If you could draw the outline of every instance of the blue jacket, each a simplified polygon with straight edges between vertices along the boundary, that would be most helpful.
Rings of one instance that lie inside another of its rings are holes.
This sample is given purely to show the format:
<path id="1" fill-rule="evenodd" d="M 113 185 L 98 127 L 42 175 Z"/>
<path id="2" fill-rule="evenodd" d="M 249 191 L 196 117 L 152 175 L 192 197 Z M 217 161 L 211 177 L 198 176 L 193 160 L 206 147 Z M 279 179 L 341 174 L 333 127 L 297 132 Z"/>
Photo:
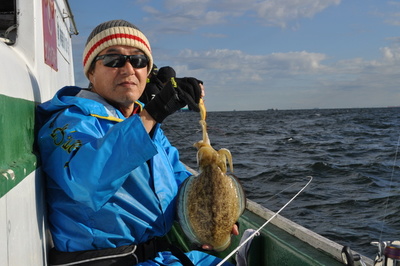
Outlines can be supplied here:
<path id="1" fill-rule="evenodd" d="M 157 125 L 151 138 L 145 129 L 138 114 L 126 119 L 121 113 L 96 94 L 76 87 L 64 87 L 49 101 L 38 106 L 38 117 L 42 125 L 38 134 L 38 141 L 42 162 L 42 168 L 47 176 L 47 197 L 50 226 L 56 250 L 70 252 L 75 251 L 107 248 L 136 243 L 142 243 L 156 236 L 162 236 L 169 231 L 174 219 L 175 199 L 179 186 L 190 174 L 179 160 L 178 153 Z"/>

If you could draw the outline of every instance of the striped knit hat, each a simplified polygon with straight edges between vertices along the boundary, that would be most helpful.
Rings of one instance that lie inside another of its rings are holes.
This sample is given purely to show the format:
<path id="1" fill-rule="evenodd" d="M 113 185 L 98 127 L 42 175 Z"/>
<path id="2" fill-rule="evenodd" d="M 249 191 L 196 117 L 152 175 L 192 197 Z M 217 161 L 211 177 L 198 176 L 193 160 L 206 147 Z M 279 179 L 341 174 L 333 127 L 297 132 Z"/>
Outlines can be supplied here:
<path id="1" fill-rule="evenodd" d="M 111 20 L 103 23 L 97 26 L 91 33 L 88 38 L 83 54 L 83 59 L 84 73 L 88 78 L 88 72 L 91 65 L 96 56 L 102 51 L 110 46 L 119 45 L 124 45 L 134 47 L 142 50 L 149 59 L 148 68 L 148 74 L 150 73 L 153 65 L 153 59 L 152 59 L 150 43 L 142 32 L 134 25 L 124 20 Z"/>

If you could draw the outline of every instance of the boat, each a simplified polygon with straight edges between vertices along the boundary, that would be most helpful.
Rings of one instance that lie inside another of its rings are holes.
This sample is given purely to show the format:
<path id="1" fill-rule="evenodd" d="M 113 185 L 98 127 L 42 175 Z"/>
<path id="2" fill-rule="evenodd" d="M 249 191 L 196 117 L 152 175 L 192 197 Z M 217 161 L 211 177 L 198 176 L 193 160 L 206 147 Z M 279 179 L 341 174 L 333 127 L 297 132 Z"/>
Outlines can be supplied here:
<path id="1" fill-rule="evenodd" d="M 34 150 L 35 110 L 36 105 L 51 98 L 57 90 L 66 84 L 74 84 L 74 79 L 71 36 L 77 33 L 73 17 L 68 2 L 63 0 L 3 0 L 0 4 L 0 56 L 1 60 L 0 83 L 0 140 L 0 265 L 10 266 L 19 265 L 46 265 L 47 251 L 51 244 L 51 239 L 47 230 L 46 215 L 46 207 L 43 190 L 43 180 L 36 155 Z"/>
<path id="2" fill-rule="evenodd" d="M 35 126 L 35 106 L 50 99 L 58 89 L 67 84 L 74 84 L 72 48 L 71 38 L 78 33 L 68 0 L 3 0 L 0 5 L 0 56 L 2 60 L 0 75 L 0 107 L 1 111 L 0 122 L 0 253 L 1 265 L 9 266 L 20 265 L 47 265 L 48 250 L 53 246 L 47 224 L 43 177 L 40 168 L 40 162 L 37 157 L 34 140 Z M 343 265 L 343 254 L 358 261 L 362 261 L 367 265 L 373 265 L 373 261 L 317 234 L 247 199 L 246 210 L 238 220 L 240 235 L 233 238 L 231 246 L 226 250 L 214 254 L 222 258 L 227 257 L 237 247 L 244 232 L 249 229 L 257 229 L 267 221 L 274 217 L 252 240 L 248 255 L 248 265 Z M 177 223 L 166 237 L 185 252 L 192 248 Z M 231 256 L 228 261 L 234 262 L 235 258 Z M 348 265 L 354 265 L 350 258 Z"/>

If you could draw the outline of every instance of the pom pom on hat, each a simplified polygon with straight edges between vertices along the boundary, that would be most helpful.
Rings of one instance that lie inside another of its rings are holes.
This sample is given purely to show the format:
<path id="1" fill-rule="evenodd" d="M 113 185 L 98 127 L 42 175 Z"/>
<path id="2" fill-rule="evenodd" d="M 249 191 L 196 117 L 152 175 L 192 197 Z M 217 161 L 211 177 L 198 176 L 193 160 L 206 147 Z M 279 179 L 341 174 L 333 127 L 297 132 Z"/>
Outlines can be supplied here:
<path id="1" fill-rule="evenodd" d="M 95 28 L 93 30 L 89 36 L 83 53 L 83 61 L 84 73 L 88 78 L 88 72 L 91 65 L 96 56 L 102 51 L 110 46 L 119 45 L 124 45 L 134 47 L 142 50 L 149 60 L 148 67 L 148 74 L 150 73 L 153 65 L 153 61 L 150 44 L 144 34 L 134 25 L 124 20 L 113 20 L 102 23 Z"/>

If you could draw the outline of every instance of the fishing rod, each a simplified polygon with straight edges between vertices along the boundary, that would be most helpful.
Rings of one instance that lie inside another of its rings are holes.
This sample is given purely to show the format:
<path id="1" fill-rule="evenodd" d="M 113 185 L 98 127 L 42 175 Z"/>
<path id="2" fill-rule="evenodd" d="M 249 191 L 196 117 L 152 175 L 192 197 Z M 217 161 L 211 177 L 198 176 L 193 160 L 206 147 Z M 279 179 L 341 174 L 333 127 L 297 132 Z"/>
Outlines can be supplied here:
<path id="1" fill-rule="evenodd" d="M 297 196 L 301 194 L 306 187 L 312 182 L 313 178 L 312 176 L 308 176 L 310 179 L 300 191 L 299 191 L 280 209 L 269 219 L 260 227 L 256 230 L 245 240 L 236 248 L 230 253 L 220 262 L 216 265 L 220 266 L 225 262 L 237 252 L 248 242 L 254 238 L 255 236 L 259 235 L 259 232 L 273 219 L 291 203 Z"/>
<path id="2" fill-rule="evenodd" d="M 379 240 L 379 241 L 370 242 L 372 243 L 370 244 L 378 247 L 378 253 L 374 261 L 374 265 L 379 266 L 400 265 L 400 241 L 382 241 L 382 237 L 384 230 L 384 225 L 387 214 L 388 207 L 390 198 L 390 192 L 386 200 L 383 219 Z M 391 178 L 389 184 L 389 193 L 392 189 L 393 182 L 394 174 L 400 143 L 400 136 L 399 136 L 396 149 L 395 156 L 392 169 Z"/>
<path id="3" fill-rule="evenodd" d="M 393 163 L 390 181 L 389 184 L 389 194 L 387 198 L 386 199 L 384 213 L 382 225 L 380 234 L 379 241 L 380 242 L 382 241 L 382 237 L 384 229 L 384 226 L 388 208 L 389 203 L 390 199 L 390 192 L 392 189 L 394 175 L 395 169 L 396 164 L 399 150 L 400 142 L 400 134 L 397 142 L 396 149 L 396 150 Z"/>

